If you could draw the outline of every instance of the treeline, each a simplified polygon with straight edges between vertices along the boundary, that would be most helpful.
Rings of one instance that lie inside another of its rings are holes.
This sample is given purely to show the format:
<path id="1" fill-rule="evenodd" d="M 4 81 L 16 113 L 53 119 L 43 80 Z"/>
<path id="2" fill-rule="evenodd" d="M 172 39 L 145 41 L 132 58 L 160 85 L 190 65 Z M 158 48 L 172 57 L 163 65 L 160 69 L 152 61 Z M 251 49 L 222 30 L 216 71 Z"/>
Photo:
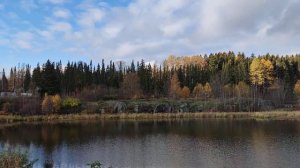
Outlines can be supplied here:
<path id="1" fill-rule="evenodd" d="M 268 54 L 259 56 L 252 55 L 247 57 L 242 53 L 227 52 L 207 55 L 188 56 L 180 57 L 170 56 L 164 61 L 163 65 L 156 65 L 146 64 L 144 60 L 136 62 L 132 61 L 128 66 L 123 62 L 109 62 L 107 65 L 104 60 L 99 64 L 79 62 L 70 62 L 64 67 L 61 62 L 54 63 L 49 60 L 45 63 L 37 66 L 33 68 L 29 65 L 22 66 L 22 68 L 11 68 L 9 78 L 3 73 L 1 84 L 2 91 L 19 92 L 29 92 L 42 97 L 47 93 L 49 95 L 59 94 L 63 96 L 75 96 L 86 100 L 148 98 L 160 98 L 164 97 L 175 98 L 220 99 L 226 99 L 236 97 L 271 100 L 281 104 L 292 103 L 296 101 L 297 91 L 295 85 L 299 79 L 300 55 L 277 56 Z"/>

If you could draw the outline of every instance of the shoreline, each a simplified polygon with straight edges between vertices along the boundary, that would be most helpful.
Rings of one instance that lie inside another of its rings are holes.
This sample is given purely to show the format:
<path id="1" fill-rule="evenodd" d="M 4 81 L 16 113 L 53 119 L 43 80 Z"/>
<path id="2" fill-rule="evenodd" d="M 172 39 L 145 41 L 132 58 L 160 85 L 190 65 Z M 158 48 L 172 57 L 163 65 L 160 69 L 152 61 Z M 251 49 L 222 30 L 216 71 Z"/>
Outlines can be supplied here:
<path id="1" fill-rule="evenodd" d="M 159 120 L 182 119 L 261 119 L 284 120 L 300 120 L 300 111 L 270 111 L 268 112 L 207 112 L 185 113 L 131 113 L 109 114 L 71 114 L 61 115 L 57 114 L 51 115 L 27 116 L 13 115 L 0 115 L 0 123 L 4 123 L 27 122 L 34 122 L 38 121 L 45 122 L 55 121 L 62 122 L 76 121 L 99 120 L 132 120 L 136 121 L 145 120 Z"/>

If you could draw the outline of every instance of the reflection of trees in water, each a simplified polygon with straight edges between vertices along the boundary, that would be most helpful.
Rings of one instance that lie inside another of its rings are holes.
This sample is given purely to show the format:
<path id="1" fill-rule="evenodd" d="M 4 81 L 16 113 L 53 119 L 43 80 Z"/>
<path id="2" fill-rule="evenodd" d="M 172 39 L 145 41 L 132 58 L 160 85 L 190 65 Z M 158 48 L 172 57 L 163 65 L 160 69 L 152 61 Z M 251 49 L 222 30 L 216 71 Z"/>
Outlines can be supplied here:
<path id="1" fill-rule="evenodd" d="M 244 120 L 209 120 L 197 120 L 157 121 L 145 122 L 141 121 L 137 122 L 108 121 L 69 123 L 58 123 L 54 124 L 50 123 L 42 124 L 23 124 L 4 127 L 0 128 L 0 141 L 7 142 L 11 145 L 21 145 L 28 146 L 31 144 L 42 146 L 47 154 L 51 154 L 55 148 L 62 144 L 71 145 L 85 144 L 96 139 L 115 138 L 131 138 L 142 137 L 147 135 L 168 134 L 174 134 L 183 136 L 187 136 L 195 138 L 220 139 L 236 137 L 243 137 L 250 138 L 254 135 L 261 134 L 267 135 L 288 134 L 299 134 L 299 122 L 295 121 L 266 121 Z"/>

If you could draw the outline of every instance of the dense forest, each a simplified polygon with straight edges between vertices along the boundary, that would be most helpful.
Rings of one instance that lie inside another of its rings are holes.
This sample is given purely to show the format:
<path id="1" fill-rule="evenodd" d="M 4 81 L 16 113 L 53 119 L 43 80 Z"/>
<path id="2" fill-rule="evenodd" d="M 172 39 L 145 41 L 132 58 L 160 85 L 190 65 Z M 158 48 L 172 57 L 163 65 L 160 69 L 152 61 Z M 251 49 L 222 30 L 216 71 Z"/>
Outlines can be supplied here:
<path id="1" fill-rule="evenodd" d="M 133 61 L 128 65 L 121 61 L 117 62 L 110 61 L 107 65 L 103 59 L 101 63 L 68 62 L 66 66 L 59 62 L 56 63 L 49 60 L 45 63 L 41 65 L 39 64 L 33 68 L 29 65 L 15 67 L 11 68 L 9 76 L 4 72 L 2 76 L 1 87 L 3 92 L 27 93 L 31 93 L 37 97 L 43 97 L 46 95 L 60 95 L 63 97 L 76 97 L 83 101 L 114 100 L 167 98 L 178 99 L 216 100 L 221 101 L 227 101 L 233 98 L 240 100 L 248 98 L 253 101 L 272 103 L 279 107 L 283 107 L 287 105 L 292 105 L 297 103 L 297 96 L 300 92 L 299 72 L 300 68 L 300 55 L 277 56 L 268 54 L 259 56 L 252 55 L 247 57 L 242 53 L 226 52 L 207 55 L 185 56 L 180 57 L 170 56 L 166 58 L 162 65 L 156 65 L 146 64 L 144 60 L 138 61 Z"/>

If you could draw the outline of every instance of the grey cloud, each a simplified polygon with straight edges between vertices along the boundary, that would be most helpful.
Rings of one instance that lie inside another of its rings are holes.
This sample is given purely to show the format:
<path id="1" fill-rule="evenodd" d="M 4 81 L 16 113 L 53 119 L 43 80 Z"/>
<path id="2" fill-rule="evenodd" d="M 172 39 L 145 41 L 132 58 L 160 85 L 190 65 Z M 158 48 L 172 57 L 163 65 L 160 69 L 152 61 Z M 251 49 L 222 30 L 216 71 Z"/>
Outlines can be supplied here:
<path id="1" fill-rule="evenodd" d="M 279 33 L 290 34 L 295 35 L 295 34 L 297 35 L 300 28 L 300 1 L 293 1 L 288 4 L 290 5 L 283 10 L 282 9 L 282 14 L 281 16 L 276 23 L 272 27 L 268 32 L 271 35 Z"/>

